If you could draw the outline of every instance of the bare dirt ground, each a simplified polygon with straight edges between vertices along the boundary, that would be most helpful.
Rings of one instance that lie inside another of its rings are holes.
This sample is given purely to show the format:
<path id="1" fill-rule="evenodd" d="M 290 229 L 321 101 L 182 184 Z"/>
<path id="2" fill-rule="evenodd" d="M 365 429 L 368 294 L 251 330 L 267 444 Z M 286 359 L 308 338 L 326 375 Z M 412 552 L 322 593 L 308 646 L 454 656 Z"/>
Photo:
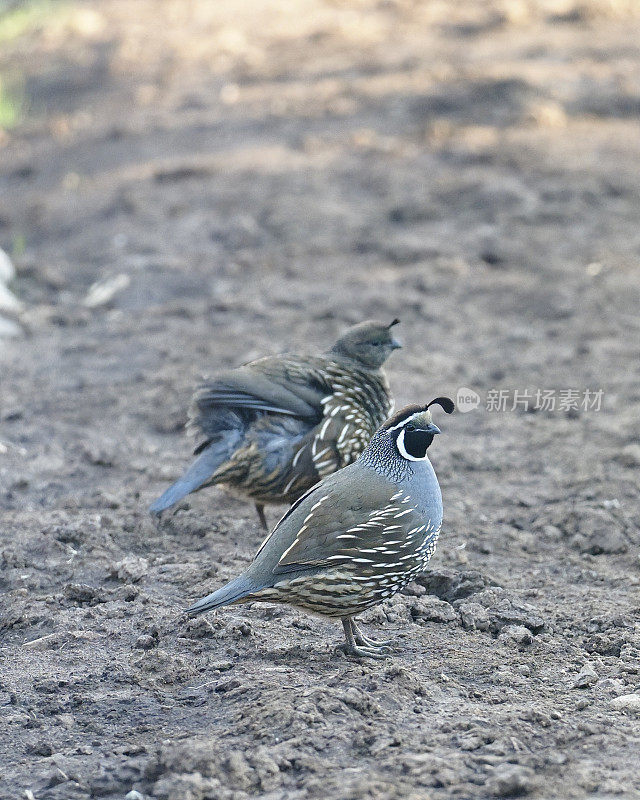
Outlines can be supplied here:
<path id="1" fill-rule="evenodd" d="M 0 588 L 0 797 L 69 800 L 91 797 L 234 800 L 296 798 L 636 798 L 640 796 L 639 418 L 640 414 L 640 20 L 635 2 L 511 0 L 197 3 L 184 0 L 104 0 L 59 8 L 0 46 L 0 70 L 23 86 L 29 113 L 0 141 L 0 246 L 14 254 L 24 336 L 0 341 Z M 401 318 L 405 349 L 393 356 L 388 371 L 398 404 L 472 388 L 484 399 L 491 390 L 604 390 L 603 410 L 477 411 L 445 418 L 432 458 L 443 488 L 446 524 L 430 574 L 367 618 L 372 635 L 397 640 L 396 653 L 385 662 L 357 663 L 333 652 L 342 635 L 336 625 L 284 607 L 240 606 L 189 623 L 180 610 L 245 567 L 262 537 L 252 508 L 216 489 L 192 497 L 157 528 L 144 509 L 187 464 L 191 447 L 182 429 L 191 392 L 201 375 L 271 352 L 321 350 L 347 324 L 369 317 Z M 82 303 L 95 280 L 124 275 L 112 300 L 91 309 Z"/>

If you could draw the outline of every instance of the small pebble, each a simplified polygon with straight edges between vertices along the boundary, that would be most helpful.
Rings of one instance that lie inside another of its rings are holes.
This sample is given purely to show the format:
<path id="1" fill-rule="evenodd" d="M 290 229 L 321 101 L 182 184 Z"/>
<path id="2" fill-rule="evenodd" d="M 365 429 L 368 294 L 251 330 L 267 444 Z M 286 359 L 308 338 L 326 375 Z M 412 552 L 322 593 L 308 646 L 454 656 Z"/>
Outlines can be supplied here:
<path id="1" fill-rule="evenodd" d="M 588 688 L 594 685 L 598 680 L 598 676 L 594 668 L 591 664 L 586 664 L 575 678 L 572 684 L 572 688 L 577 689 Z"/>
<path id="2" fill-rule="evenodd" d="M 155 648 L 158 644 L 158 638 L 151 635 L 141 635 L 136 641 L 134 646 L 136 649 L 149 650 Z"/>
<path id="3" fill-rule="evenodd" d="M 499 635 L 499 639 L 504 642 L 507 643 L 511 642 L 519 646 L 527 646 L 533 643 L 534 636 L 529 629 L 520 625 L 508 625 L 502 629 Z"/>

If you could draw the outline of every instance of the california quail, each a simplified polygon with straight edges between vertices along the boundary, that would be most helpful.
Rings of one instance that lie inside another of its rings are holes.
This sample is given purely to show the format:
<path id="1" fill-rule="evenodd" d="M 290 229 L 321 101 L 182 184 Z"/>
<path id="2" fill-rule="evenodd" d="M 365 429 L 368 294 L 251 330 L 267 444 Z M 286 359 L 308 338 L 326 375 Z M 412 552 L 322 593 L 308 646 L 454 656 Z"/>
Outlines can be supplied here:
<path id="1" fill-rule="evenodd" d="M 212 484 L 221 484 L 253 499 L 263 528 L 268 530 L 264 513 L 264 503 L 293 503 L 321 478 L 354 461 L 364 449 L 370 438 L 391 411 L 392 406 L 387 379 L 381 367 L 393 350 L 401 346 L 390 330 L 398 323 L 397 319 L 389 324 L 368 320 L 348 329 L 324 355 L 318 357 L 293 355 L 267 357 L 219 374 L 195 393 L 190 412 L 189 428 L 205 438 L 193 452 L 198 457 L 181 478 L 166 490 L 150 507 L 150 512 L 159 514 L 190 493 Z"/>
<path id="2" fill-rule="evenodd" d="M 440 488 L 427 454 L 428 448 L 440 430 L 433 423 L 429 407 L 435 403 L 451 414 L 455 406 L 449 398 L 437 398 L 426 406 L 409 405 L 384 422 L 356 462 L 329 476 L 311 489 L 291 507 L 261 546 L 249 568 L 235 580 L 192 605 L 186 612 L 193 615 L 228 604 L 258 601 L 289 603 L 315 613 L 342 620 L 346 639 L 345 651 L 350 655 L 379 657 L 384 643 L 368 639 L 357 627 L 353 616 L 391 596 L 424 570 L 435 549 L 441 526 L 443 513 Z"/>

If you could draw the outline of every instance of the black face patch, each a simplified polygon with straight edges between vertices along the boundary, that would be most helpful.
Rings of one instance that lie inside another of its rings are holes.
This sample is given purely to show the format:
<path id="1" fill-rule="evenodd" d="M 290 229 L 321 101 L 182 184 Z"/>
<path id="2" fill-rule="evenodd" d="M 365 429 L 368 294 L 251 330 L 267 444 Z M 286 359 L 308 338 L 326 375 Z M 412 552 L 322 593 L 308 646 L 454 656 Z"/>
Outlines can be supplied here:
<path id="1" fill-rule="evenodd" d="M 421 459 L 425 457 L 427 449 L 431 444 L 435 435 L 422 430 L 406 428 L 404 436 L 404 448 L 409 455 L 417 459 Z"/>

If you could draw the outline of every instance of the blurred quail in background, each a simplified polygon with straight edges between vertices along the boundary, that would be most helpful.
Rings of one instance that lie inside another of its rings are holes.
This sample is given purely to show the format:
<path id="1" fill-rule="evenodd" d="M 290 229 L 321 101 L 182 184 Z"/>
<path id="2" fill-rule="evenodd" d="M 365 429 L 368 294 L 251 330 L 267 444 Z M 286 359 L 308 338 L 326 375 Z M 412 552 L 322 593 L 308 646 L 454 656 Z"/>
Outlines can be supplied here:
<path id="1" fill-rule="evenodd" d="M 388 324 L 376 321 L 365 321 L 348 329 L 323 356 L 282 355 L 262 358 L 235 369 L 220 373 L 196 392 L 190 410 L 188 427 L 204 438 L 194 452 L 197 458 L 181 478 L 168 488 L 150 507 L 150 513 L 159 514 L 192 492 L 214 484 L 220 484 L 254 500 L 262 527 L 268 531 L 264 510 L 264 504 L 293 503 L 322 478 L 355 461 L 392 408 L 388 382 L 381 367 L 393 351 L 401 346 L 390 329 L 398 323 L 397 319 Z"/>
<path id="2" fill-rule="evenodd" d="M 409 405 L 384 422 L 356 462 L 327 477 L 311 489 L 291 507 L 262 545 L 248 569 L 229 584 L 192 605 L 186 612 L 193 615 L 228 604 L 258 601 L 289 603 L 315 613 L 342 620 L 346 639 L 345 652 L 356 657 L 380 657 L 389 643 L 372 641 L 360 631 L 352 617 L 391 596 L 424 570 L 435 549 L 443 518 L 441 491 L 427 451 L 439 429 L 433 422 L 429 406 L 437 404 L 450 414 L 455 406 L 449 398 L 437 398 L 426 406 Z"/>

